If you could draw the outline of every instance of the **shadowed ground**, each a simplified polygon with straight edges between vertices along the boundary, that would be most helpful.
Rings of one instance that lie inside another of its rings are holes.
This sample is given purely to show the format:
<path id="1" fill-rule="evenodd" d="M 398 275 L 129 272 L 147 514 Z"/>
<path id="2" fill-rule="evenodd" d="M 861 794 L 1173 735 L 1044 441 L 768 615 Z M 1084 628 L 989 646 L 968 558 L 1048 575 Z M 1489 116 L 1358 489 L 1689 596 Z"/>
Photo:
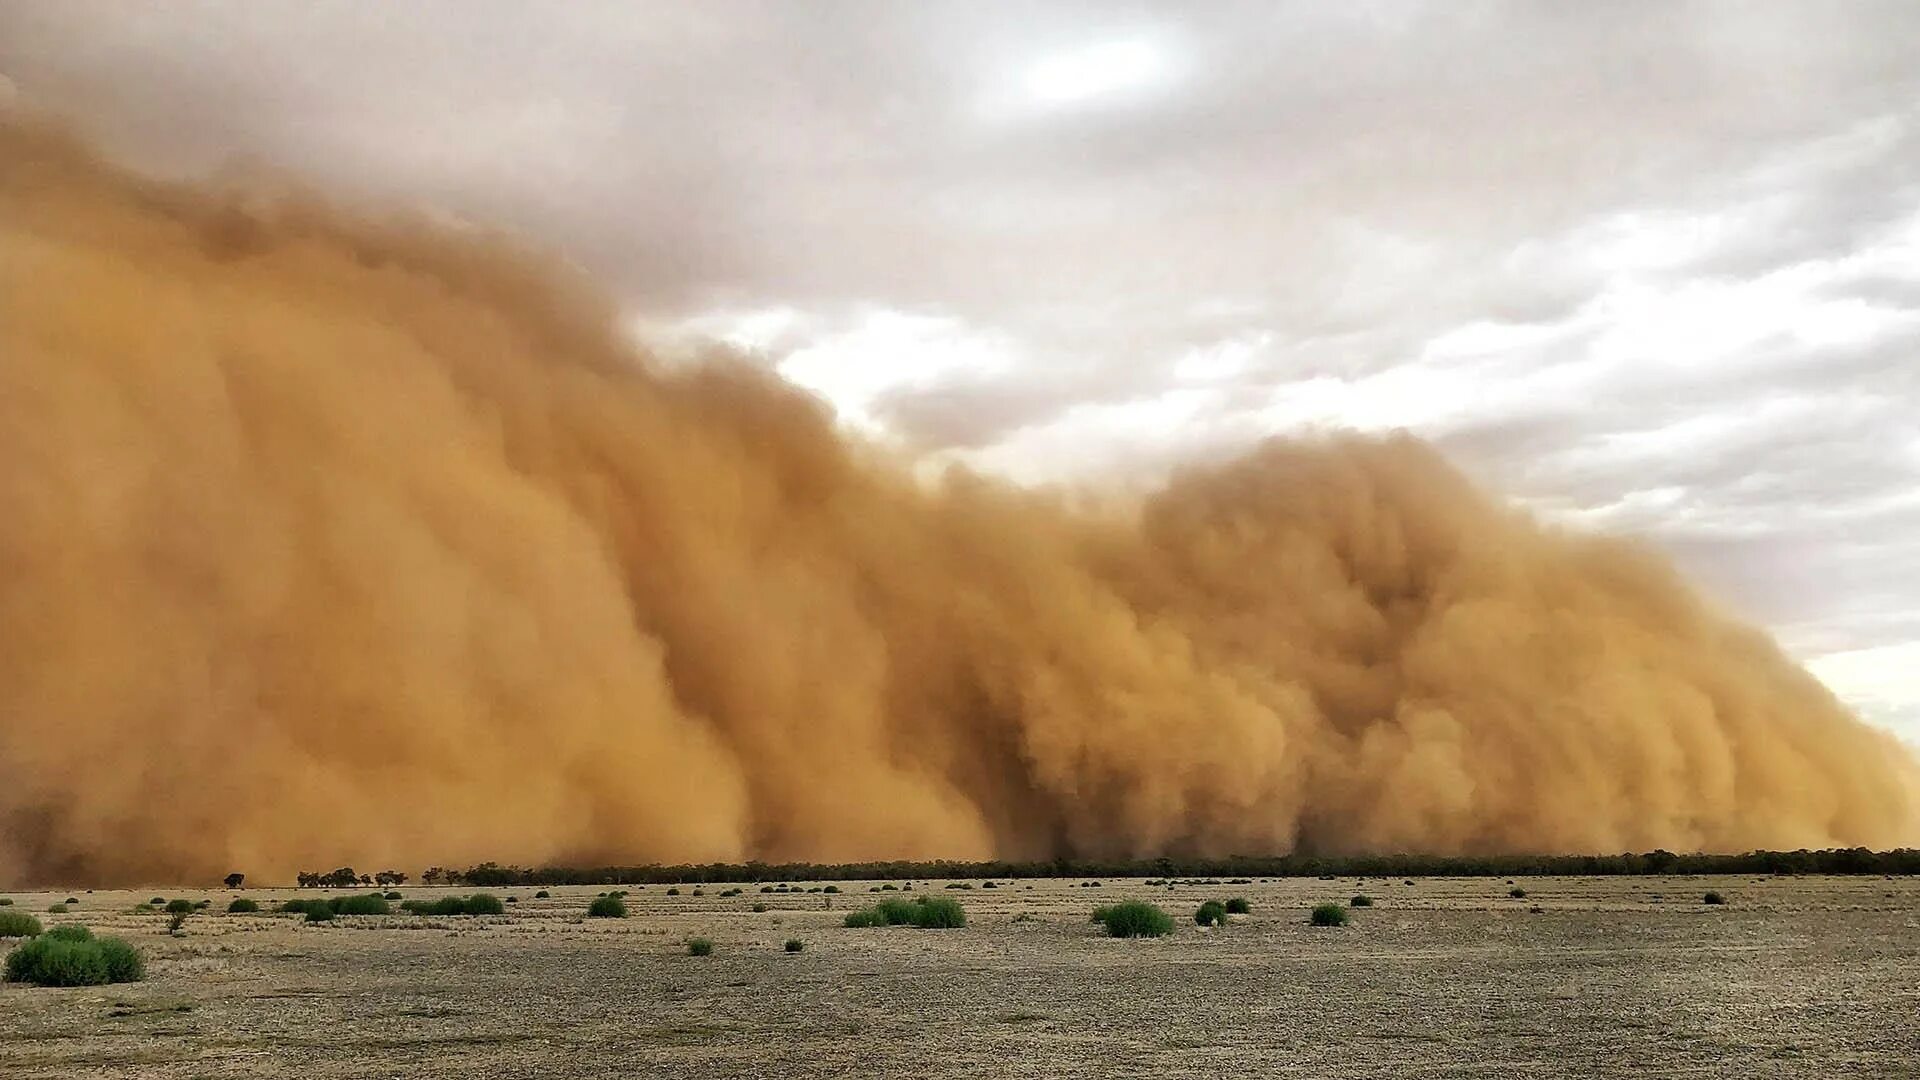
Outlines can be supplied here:
<path id="1" fill-rule="evenodd" d="M 507 917 L 472 920 L 364 916 L 311 926 L 287 916 L 218 915 L 229 894 L 168 891 L 10 895 L 28 912 L 75 894 L 73 920 L 130 938 L 150 956 L 150 980 L 130 986 L 58 990 L 0 986 L 0 1075 L 11 1077 L 538 1077 L 911 1075 L 953 1077 L 1273 1075 L 1328 1076 L 1912 1076 L 1920 1034 L 1920 882 L 1910 878 L 1516 878 L 1529 896 L 1511 899 L 1505 879 L 1308 880 L 1166 889 L 1133 882 L 1040 881 L 959 892 L 973 921 L 966 930 L 842 929 L 841 915 L 874 899 L 863 882 L 831 894 L 666 894 L 665 887 L 630 888 L 628 920 L 582 919 L 596 888 L 498 890 L 519 898 Z M 1094 904 L 1148 897 L 1176 915 L 1176 934 L 1157 941 L 1108 941 L 1086 919 Z M 170 939 L 165 916 L 124 913 L 151 895 L 213 897 L 216 907 Z M 1307 906 L 1362 891 L 1377 899 L 1344 930 L 1307 927 Z M 1220 932 L 1199 929 L 1189 917 L 1201 899 L 1246 895 L 1254 910 Z M 681 942 L 698 933 L 718 942 L 712 958 L 687 957 Z M 1709 888 L 1728 895 L 1725 908 L 1700 904 Z M 781 951 L 790 936 L 808 943 L 799 956 Z M 247 890 L 264 903 L 292 891 Z"/>

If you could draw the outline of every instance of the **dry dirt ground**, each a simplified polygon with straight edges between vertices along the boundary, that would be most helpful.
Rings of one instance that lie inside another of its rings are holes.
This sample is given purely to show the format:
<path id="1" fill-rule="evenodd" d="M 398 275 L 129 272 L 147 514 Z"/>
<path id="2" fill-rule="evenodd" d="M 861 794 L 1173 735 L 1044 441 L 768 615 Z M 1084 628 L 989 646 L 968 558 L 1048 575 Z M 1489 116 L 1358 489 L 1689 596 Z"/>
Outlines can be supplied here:
<path id="1" fill-rule="evenodd" d="M 842 914 L 873 899 L 866 883 L 842 882 L 843 894 L 717 894 L 630 886 L 629 919 L 583 919 L 593 888 L 493 890 L 518 899 L 503 918 L 354 917 L 311 926 L 292 916 L 220 914 L 230 894 L 171 891 L 9 894 L 48 923 L 77 922 L 133 940 L 150 960 L 146 983 L 62 990 L 0 984 L 0 1077 L 673 1077 L 1486 1076 L 1920 1077 L 1920 880 L 1910 878 L 1517 878 L 1529 896 L 1510 899 L 1506 879 L 1291 880 L 1167 889 L 1133 881 L 1033 881 L 947 894 L 936 881 L 916 886 L 964 900 L 971 923 L 961 930 L 843 929 Z M 1125 898 L 1149 898 L 1177 917 L 1176 933 L 1160 940 L 1107 940 L 1087 920 L 1092 906 Z M 127 913 L 151 895 L 214 899 L 173 938 L 164 915 Z M 1307 926 L 1308 906 L 1362 892 L 1377 898 L 1342 930 Z M 1201 899 L 1247 896 L 1253 911 L 1220 931 L 1198 928 L 1190 916 Z M 712 957 L 688 956 L 683 942 L 697 934 L 717 943 Z M 264 904 L 295 895 L 291 890 L 245 890 Z M 68 916 L 43 914 L 67 894 L 80 901 Z M 1709 888 L 1727 894 L 1724 908 L 1700 903 Z M 788 937 L 807 943 L 800 955 L 782 951 Z M 444 891 L 405 887 L 410 898 Z"/>

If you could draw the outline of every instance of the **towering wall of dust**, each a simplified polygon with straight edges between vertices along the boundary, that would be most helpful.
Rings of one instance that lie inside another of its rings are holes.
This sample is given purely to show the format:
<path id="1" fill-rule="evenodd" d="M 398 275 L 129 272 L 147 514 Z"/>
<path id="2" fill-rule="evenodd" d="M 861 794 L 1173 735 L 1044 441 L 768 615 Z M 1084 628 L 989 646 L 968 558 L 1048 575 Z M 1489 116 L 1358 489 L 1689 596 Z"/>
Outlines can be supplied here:
<path id="1" fill-rule="evenodd" d="M 1920 839 L 1916 770 L 1891 740 L 1860 725 L 1758 633 L 1716 617 L 1659 561 L 1629 546 L 1550 533 L 1480 496 L 1430 451 L 1408 439 L 1275 442 L 1230 465 L 1190 472 L 1127 513 L 1073 511 L 1043 496 L 964 477 L 931 492 L 838 439 L 813 403 L 748 372 L 649 372 L 610 330 L 610 310 L 591 292 L 484 245 L 352 222 L 294 200 L 264 210 L 122 177 L 57 136 L 16 125 L 0 134 L 0 880 L 284 876 L 301 866 L 567 860 L 830 859 L 1329 850 L 1488 851 L 1887 845 Z"/>

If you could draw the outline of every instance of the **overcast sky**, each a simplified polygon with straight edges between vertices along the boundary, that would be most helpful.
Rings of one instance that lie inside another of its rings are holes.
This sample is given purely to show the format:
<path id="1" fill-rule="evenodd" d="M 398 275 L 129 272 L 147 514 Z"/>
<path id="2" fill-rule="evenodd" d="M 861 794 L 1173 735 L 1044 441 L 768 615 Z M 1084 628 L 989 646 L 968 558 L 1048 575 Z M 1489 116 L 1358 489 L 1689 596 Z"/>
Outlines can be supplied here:
<path id="1" fill-rule="evenodd" d="M 183 176 L 258 162 L 373 198 L 502 223 L 576 259 L 608 281 L 654 340 L 726 339 L 831 400 L 848 425 L 934 459 L 958 458 L 1023 479 L 1142 483 L 1174 464 L 1312 425 L 1411 430 L 1437 441 L 1474 476 L 1556 517 L 1653 538 L 1724 604 L 1765 624 L 1866 715 L 1920 742 L 1920 4 L 1422 4 L 526 3 L 0 0 L 0 98 L 72 114 L 124 160 Z"/>

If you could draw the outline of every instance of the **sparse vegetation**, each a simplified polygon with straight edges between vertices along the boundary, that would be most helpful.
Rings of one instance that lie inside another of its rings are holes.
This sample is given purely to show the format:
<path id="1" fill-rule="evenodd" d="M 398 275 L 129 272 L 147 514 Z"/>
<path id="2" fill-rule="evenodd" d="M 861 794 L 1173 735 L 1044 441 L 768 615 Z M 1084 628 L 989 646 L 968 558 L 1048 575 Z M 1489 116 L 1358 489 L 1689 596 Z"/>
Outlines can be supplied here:
<path id="1" fill-rule="evenodd" d="M 176 898 L 166 903 L 164 909 L 167 914 L 187 914 L 195 910 L 195 905 L 193 901 L 181 898 Z"/>
<path id="2" fill-rule="evenodd" d="M 34 937 L 43 933 L 43 926 L 37 918 L 28 913 L 17 911 L 0 911 L 0 938 L 23 938 Z"/>
<path id="3" fill-rule="evenodd" d="M 169 934 L 175 936 L 182 936 L 183 930 L 189 916 L 189 912 L 178 912 L 172 914 L 169 923 Z"/>
<path id="4" fill-rule="evenodd" d="M 1724 905 L 1726 901 L 1722 894 L 1714 891 L 1705 892 L 1703 899 L 1703 903 L 1707 905 Z"/>
<path id="5" fill-rule="evenodd" d="M 850 928 L 862 928 L 897 925 L 911 925 L 925 929 L 959 928 L 966 926 L 966 916 L 958 899 L 941 896 L 924 896 L 911 901 L 895 898 L 883 899 L 873 907 L 849 913 L 843 920 L 843 925 Z"/>
<path id="6" fill-rule="evenodd" d="M 549 890 L 541 889 L 534 894 L 534 899 L 548 899 L 552 896 Z"/>
<path id="7" fill-rule="evenodd" d="M 687 940 L 687 950 L 690 956 L 703 957 L 711 955 L 714 948 L 713 940 L 703 937 L 697 937 Z"/>
<path id="8" fill-rule="evenodd" d="M 1310 914 L 1310 923 L 1315 926 L 1338 927 L 1346 925 L 1348 918 L 1347 909 L 1336 903 L 1324 903 L 1314 907 Z"/>
<path id="9" fill-rule="evenodd" d="M 1220 926 L 1226 923 L 1226 908 L 1220 901 L 1209 900 L 1202 903 L 1197 909 L 1194 915 L 1194 921 L 1200 926 Z"/>
<path id="10" fill-rule="evenodd" d="M 336 898 L 329 903 L 333 914 L 345 916 L 388 915 L 392 910 L 385 897 L 379 894 L 369 894 Z"/>
<path id="11" fill-rule="evenodd" d="M 231 914 L 256 913 L 261 909 L 256 901 L 246 898 L 236 898 L 229 903 L 226 910 Z"/>
<path id="12" fill-rule="evenodd" d="M 147 903 L 151 906 L 158 908 L 166 906 L 167 902 L 166 898 L 157 896 L 150 899 Z"/>
<path id="13" fill-rule="evenodd" d="M 442 897 L 431 901 L 417 900 L 404 901 L 401 905 L 401 910 L 416 915 L 424 916 L 447 917 L 498 915 L 504 914 L 504 906 L 498 897 L 482 893 L 466 897 L 456 896 Z"/>
<path id="14" fill-rule="evenodd" d="M 588 917 L 603 918 L 624 918 L 628 915 L 626 907 L 622 898 L 611 896 L 602 896 L 592 900 L 587 910 Z"/>
<path id="15" fill-rule="evenodd" d="M 1109 937 L 1159 937 L 1171 932 L 1173 928 L 1172 919 L 1166 912 L 1154 905 L 1138 901 L 1129 901 L 1097 909 Z"/>
<path id="16" fill-rule="evenodd" d="M 1528 894 L 1524 888 L 1516 887 L 1509 890 L 1509 897 L 1517 899 L 1525 898 Z"/>
<path id="17" fill-rule="evenodd" d="M 325 903 L 315 903 L 305 908 L 305 922 L 312 923 L 332 921 L 335 916 L 332 906 Z"/>
<path id="18" fill-rule="evenodd" d="M 803 951 L 804 947 L 804 943 L 799 939 L 788 939 L 785 944 L 785 951 L 788 953 L 798 953 Z"/>
<path id="19" fill-rule="evenodd" d="M 673 887 L 666 890 L 666 895 L 671 896 L 676 896 L 680 895 L 680 891 L 677 887 Z"/>
<path id="20" fill-rule="evenodd" d="M 83 927 L 63 927 L 36 937 L 17 948 L 7 956 L 5 970 L 6 981 L 58 987 L 111 984 L 138 981 L 144 977 L 144 964 L 140 954 L 119 938 L 95 938 Z"/>
<path id="21" fill-rule="evenodd" d="M 1350 899 L 1350 906 L 1356 908 L 1372 906 L 1374 902 L 1372 898 L 1365 894 L 1357 894 Z"/>
<path id="22" fill-rule="evenodd" d="M 64 903 L 53 903 L 48 906 L 47 912 L 51 914 L 66 914 L 69 910 L 69 906 Z"/>
<path id="23" fill-rule="evenodd" d="M 765 913 L 768 909 L 767 904 L 760 902 L 756 902 L 751 906 L 751 910 L 756 913 Z"/>
<path id="24" fill-rule="evenodd" d="M 404 896 L 398 891 L 389 891 L 383 894 L 383 898 L 388 901 L 400 901 Z"/>
<path id="25" fill-rule="evenodd" d="M 1246 898 L 1237 896 L 1225 901 L 1225 909 L 1228 914 L 1237 914 L 1244 915 L 1250 913 L 1250 905 Z"/>

